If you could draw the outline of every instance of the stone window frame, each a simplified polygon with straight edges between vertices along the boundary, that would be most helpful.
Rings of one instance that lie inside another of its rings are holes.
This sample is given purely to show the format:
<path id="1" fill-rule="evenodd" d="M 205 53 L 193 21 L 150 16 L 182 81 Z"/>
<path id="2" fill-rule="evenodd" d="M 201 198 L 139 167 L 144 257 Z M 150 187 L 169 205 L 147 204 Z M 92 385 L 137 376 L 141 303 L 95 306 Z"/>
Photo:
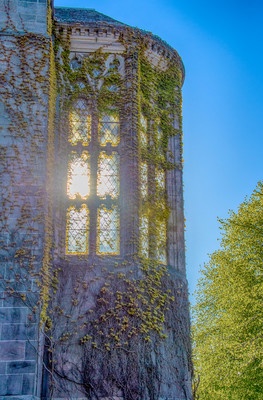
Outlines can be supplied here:
<path id="1" fill-rule="evenodd" d="M 70 139 L 69 111 L 67 115 L 67 129 L 68 133 L 66 141 L 66 152 L 69 160 L 71 152 L 80 154 L 84 152 L 88 153 L 90 161 L 89 170 L 90 168 L 90 192 L 88 198 L 81 198 L 77 196 L 73 199 L 66 195 L 66 203 L 64 215 L 65 221 L 65 256 L 71 258 L 75 256 L 83 257 L 86 259 L 97 257 L 103 257 L 120 256 L 121 249 L 120 240 L 120 223 L 121 219 L 120 206 L 120 181 L 121 157 L 120 153 L 121 141 L 121 117 L 120 112 L 117 108 L 111 111 L 118 115 L 119 131 L 119 139 L 118 143 L 100 143 L 99 136 L 100 115 L 111 115 L 106 112 L 98 112 L 97 108 L 93 100 L 80 96 L 71 101 L 70 111 L 76 102 L 79 100 L 85 101 L 90 111 L 91 119 L 91 133 L 90 140 L 83 144 L 79 139 L 74 145 Z M 80 209 L 84 204 L 87 207 L 89 216 L 89 226 L 87 227 L 88 243 L 88 252 L 68 251 L 68 233 L 67 214 L 69 209 L 73 207 Z M 111 196 L 107 194 L 106 196 L 101 196 L 97 193 L 98 173 L 98 166 L 99 158 L 102 153 L 109 155 L 115 154 L 119 157 L 118 176 L 119 191 L 117 196 Z M 112 210 L 117 208 L 118 214 L 118 220 L 116 224 L 116 229 L 118 237 L 116 246 L 115 247 L 116 251 L 108 252 L 103 252 L 99 251 L 100 245 L 98 241 L 99 227 L 99 210 L 102 208 Z M 68 161 L 66 168 L 68 170 Z"/>

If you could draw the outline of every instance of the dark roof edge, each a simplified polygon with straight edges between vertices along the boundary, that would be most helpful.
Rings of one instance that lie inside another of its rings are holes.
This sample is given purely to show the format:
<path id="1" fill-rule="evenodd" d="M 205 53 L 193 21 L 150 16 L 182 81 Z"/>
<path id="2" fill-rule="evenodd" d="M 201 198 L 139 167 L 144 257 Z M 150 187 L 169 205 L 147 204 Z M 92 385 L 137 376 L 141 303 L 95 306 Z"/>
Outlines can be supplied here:
<path id="1" fill-rule="evenodd" d="M 178 63 L 180 63 L 182 74 L 182 84 L 183 86 L 185 75 L 185 68 L 182 60 L 178 52 L 170 45 L 165 41 L 158 36 L 149 31 L 144 30 L 137 27 L 134 27 L 118 21 L 99 12 L 94 9 L 83 8 L 59 7 L 54 7 L 54 18 L 57 23 L 63 25 L 71 26 L 76 25 L 88 25 L 92 27 L 98 28 L 100 26 L 106 27 L 107 26 L 123 32 L 127 28 L 134 31 L 140 35 L 141 35 L 155 41 L 162 46 L 172 53 Z M 70 21 L 60 21 L 56 19 L 56 15 L 55 11 L 56 9 L 73 10 L 93 11 L 99 15 L 108 19 L 109 20 L 78 21 L 74 20 Z"/>

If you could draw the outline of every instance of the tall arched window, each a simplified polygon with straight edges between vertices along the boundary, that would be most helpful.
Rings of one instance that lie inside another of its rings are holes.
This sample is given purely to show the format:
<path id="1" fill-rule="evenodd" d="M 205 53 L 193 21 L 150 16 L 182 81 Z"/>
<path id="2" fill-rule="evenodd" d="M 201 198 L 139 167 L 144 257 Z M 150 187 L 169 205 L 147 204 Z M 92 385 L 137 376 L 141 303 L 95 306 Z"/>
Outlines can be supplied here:
<path id="1" fill-rule="evenodd" d="M 120 129 L 119 116 L 117 111 L 112 109 L 110 113 L 100 113 L 99 118 L 91 111 L 87 100 L 80 98 L 73 103 L 69 114 L 68 156 L 67 183 L 67 198 L 68 204 L 66 216 L 66 255 L 86 255 L 90 254 L 107 255 L 117 255 L 120 251 L 120 220 L 119 205 L 120 159 L 119 155 Z"/>

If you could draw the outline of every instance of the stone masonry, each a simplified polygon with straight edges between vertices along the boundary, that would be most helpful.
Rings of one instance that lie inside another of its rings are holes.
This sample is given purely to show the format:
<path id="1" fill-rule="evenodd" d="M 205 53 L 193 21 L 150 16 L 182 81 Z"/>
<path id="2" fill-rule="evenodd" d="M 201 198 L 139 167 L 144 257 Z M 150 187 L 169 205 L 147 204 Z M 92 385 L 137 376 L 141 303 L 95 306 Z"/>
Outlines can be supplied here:
<path id="1" fill-rule="evenodd" d="M 47 161 L 49 81 L 50 39 L 47 33 L 47 0 L 3 0 L 0 4 L 0 152 L 0 183 L 1 187 L 0 246 L 0 399 L 40 399 L 42 364 L 39 360 L 42 355 L 41 347 L 42 340 L 39 331 L 39 314 L 36 308 L 38 300 L 37 273 L 40 269 L 44 258 L 44 242 L 45 220 L 47 216 Z M 33 268 L 36 273 L 35 277 L 29 273 Z"/>

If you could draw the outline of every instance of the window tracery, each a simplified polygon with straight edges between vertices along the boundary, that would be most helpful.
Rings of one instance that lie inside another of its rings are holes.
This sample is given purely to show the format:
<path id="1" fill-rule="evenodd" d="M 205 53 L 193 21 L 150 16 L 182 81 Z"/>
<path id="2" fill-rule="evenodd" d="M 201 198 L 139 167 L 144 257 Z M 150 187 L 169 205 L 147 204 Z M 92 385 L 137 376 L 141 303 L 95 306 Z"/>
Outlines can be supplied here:
<path id="1" fill-rule="evenodd" d="M 69 115 L 69 135 L 68 139 L 69 149 L 69 157 L 67 169 L 67 198 L 69 203 L 66 220 L 66 254 L 79 255 L 89 254 L 89 237 L 96 237 L 96 253 L 100 255 L 114 255 L 119 254 L 120 248 L 119 229 L 120 219 L 118 205 L 120 187 L 120 158 L 118 152 L 118 146 L 120 142 L 120 126 L 118 113 L 114 111 L 110 114 L 103 113 L 96 120 L 96 114 L 90 111 L 87 100 L 79 98 L 72 105 Z M 96 226 L 90 225 L 88 220 L 93 216 L 97 221 Z"/>

